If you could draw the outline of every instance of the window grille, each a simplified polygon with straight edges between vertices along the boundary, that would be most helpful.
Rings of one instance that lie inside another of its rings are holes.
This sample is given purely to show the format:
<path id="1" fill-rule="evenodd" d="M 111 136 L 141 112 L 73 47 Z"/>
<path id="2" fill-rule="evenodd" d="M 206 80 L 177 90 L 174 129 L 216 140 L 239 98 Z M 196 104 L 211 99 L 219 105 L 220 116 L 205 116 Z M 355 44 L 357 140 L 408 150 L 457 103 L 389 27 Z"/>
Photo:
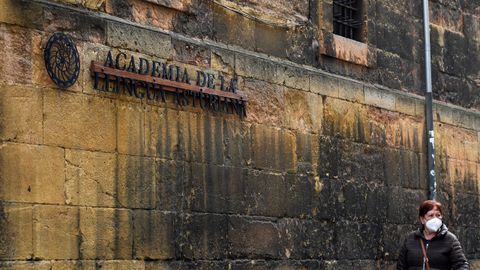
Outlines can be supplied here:
<path id="1" fill-rule="evenodd" d="M 347 38 L 356 40 L 360 40 L 360 27 L 362 23 L 361 19 L 360 2 L 362 0 L 333 0 L 333 18 L 334 34 L 340 35 Z"/>

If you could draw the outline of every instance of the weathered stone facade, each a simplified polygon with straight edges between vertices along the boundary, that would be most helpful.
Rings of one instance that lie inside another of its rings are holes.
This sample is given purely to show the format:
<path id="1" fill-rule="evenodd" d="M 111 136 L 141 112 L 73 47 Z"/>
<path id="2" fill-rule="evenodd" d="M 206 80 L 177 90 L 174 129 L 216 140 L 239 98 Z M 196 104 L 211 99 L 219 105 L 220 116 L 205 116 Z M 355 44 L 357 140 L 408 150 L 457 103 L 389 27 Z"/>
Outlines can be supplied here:
<path id="1" fill-rule="evenodd" d="M 155 0 L 0 0 L 0 147 L 0 269 L 394 269 L 397 251 L 405 233 L 417 226 L 416 207 L 427 195 L 424 110 L 423 39 L 421 1 L 364 1 L 363 37 L 358 43 L 332 34 L 332 4 L 331 0 L 272 1 L 188 0 L 177 1 Z M 457 234 L 474 269 L 480 269 L 480 53 L 480 6 L 478 1 L 462 0 L 456 1 L 430 0 L 433 60 L 436 169 L 439 192 L 437 197 L 445 206 L 447 225 Z M 193 70 L 200 69 L 238 78 L 238 88 L 248 96 L 247 117 L 215 112 L 99 91 L 94 89 L 90 69 L 91 60 L 104 61 L 109 50 L 147 59 L 158 59 Z M 45 69 L 42 51 L 53 32 L 64 32 L 73 37 L 80 55 L 81 69 L 78 81 L 66 90 L 54 86 Z"/>

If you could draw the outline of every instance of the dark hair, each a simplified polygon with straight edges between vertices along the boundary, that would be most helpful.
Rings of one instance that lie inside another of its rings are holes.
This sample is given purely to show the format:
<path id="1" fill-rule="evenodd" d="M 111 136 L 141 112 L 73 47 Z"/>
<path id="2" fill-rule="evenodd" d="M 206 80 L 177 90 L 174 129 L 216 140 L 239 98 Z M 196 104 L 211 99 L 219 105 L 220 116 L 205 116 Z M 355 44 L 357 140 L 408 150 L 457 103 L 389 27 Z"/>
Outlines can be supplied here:
<path id="1" fill-rule="evenodd" d="M 432 200 L 426 200 L 420 204 L 419 211 L 419 217 L 423 217 L 425 215 L 431 210 L 437 208 L 438 210 L 442 215 L 443 217 L 442 204 L 436 201 Z"/>

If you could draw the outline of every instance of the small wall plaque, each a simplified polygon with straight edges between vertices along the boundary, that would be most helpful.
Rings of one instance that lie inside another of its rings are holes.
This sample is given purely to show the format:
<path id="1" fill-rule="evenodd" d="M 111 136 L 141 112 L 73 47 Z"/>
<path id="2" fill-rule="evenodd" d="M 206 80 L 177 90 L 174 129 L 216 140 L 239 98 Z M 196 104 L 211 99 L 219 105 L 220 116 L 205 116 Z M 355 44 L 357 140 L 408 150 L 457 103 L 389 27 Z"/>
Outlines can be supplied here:
<path id="1" fill-rule="evenodd" d="M 50 77 L 56 85 L 62 88 L 67 88 L 73 85 L 78 78 L 80 70 L 80 64 L 79 55 L 76 47 L 72 40 L 66 35 L 62 33 L 56 33 L 51 36 L 46 45 L 44 52 L 44 58 L 47 71 Z"/>

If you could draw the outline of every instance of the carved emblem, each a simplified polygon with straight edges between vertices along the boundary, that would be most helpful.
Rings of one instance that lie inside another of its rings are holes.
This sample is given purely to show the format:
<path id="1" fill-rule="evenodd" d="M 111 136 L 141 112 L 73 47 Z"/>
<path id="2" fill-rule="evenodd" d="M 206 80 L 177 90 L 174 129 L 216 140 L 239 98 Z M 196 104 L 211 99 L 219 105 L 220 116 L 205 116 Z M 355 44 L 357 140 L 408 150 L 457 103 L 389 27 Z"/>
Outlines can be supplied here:
<path id="1" fill-rule="evenodd" d="M 66 35 L 62 33 L 56 33 L 51 36 L 46 45 L 44 52 L 44 58 L 47 71 L 50 77 L 55 83 L 58 86 L 62 88 L 67 88 L 73 85 L 78 78 L 80 70 L 80 64 L 79 55 L 75 45 L 71 39 Z"/>

